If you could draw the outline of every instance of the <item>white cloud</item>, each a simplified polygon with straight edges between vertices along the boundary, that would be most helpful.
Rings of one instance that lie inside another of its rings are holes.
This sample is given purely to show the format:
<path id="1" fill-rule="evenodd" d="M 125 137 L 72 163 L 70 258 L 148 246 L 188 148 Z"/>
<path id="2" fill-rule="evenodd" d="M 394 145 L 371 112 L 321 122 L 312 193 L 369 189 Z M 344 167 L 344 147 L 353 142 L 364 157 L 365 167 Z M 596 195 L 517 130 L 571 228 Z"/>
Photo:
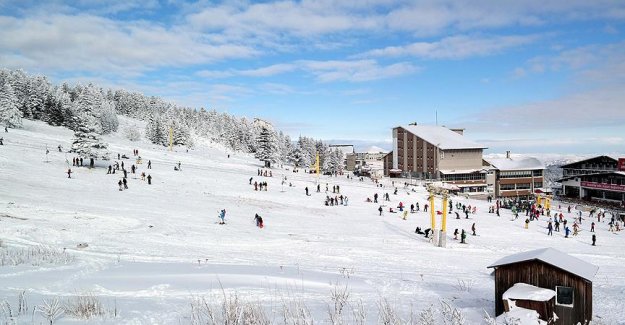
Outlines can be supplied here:
<path id="1" fill-rule="evenodd" d="M 39 70 L 43 69 L 69 71 L 96 71 L 104 73 L 134 74 L 160 67 L 177 67 L 212 62 L 225 59 L 250 57 L 259 54 L 256 50 L 246 46 L 231 44 L 211 44 L 204 41 L 201 35 L 176 27 L 166 28 L 159 25 L 145 22 L 122 22 L 90 15 L 50 15 L 25 18 L 0 17 L 0 60 L 8 67 L 32 69 Z"/>
<path id="2" fill-rule="evenodd" d="M 408 62 L 400 62 L 384 66 L 379 64 L 374 60 L 359 60 L 347 61 L 331 60 L 329 61 L 300 61 L 300 64 L 311 73 L 316 76 L 317 80 L 321 82 L 346 81 L 359 82 L 383 79 L 409 74 L 416 73 L 422 69 Z"/>
<path id="3" fill-rule="evenodd" d="M 410 56 L 431 59 L 460 59 L 475 56 L 482 56 L 495 54 L 509 48 L 521 46 L 536 41 L 539 37 L 535 35 L 521 36 L 506 36 L 476 37 L 461 35 L 459 36 L 453 36 L 444 38 L 438 41 L 430 42 L 416 42 L 408 45 L 400 46 L 392 46 L 380 49 L 375 49 L 364 53 L 359 56 L 368 57 L 387 57 Z"/>
<path id="4" fill-rule="evenodd" d="M 417 72 L 422 69 L 408 62 L 402 62 L 386 65 L 380 65 L 376 60 L 331 60 L 327 61 L 301 60 L 293 63 L 286 63 L 270 65 L 270 66 L 246 70 L 237 70 L 233 69 L 221 71 L 217 70 L 204 70 L 197 73 L 198 76 L 209 78 L 225 78 L 237 76 L 260 77 L 266 77 L 289 72 L 300 70 L 307 72 L 315 76 L 318 81 L 323 82 L 333 82 L 338 81 L 361 82 L 390 78 Z"/>

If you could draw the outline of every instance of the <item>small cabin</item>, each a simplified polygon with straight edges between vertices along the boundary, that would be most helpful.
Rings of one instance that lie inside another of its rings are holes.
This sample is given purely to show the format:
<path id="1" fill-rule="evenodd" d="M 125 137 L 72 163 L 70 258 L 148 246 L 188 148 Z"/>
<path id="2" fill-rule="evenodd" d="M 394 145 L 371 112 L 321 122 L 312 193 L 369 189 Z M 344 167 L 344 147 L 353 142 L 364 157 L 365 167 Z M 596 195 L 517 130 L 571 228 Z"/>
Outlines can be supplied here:
<path id="1" fill-rule="evenodd" d="M 516 284 L 522 283 L 540 288 L 552 290 L 556 293 L 552 313 L 557 314 L 557 320 L 551 324 L 562 325 L 576 324 L 579 322 L 583 324 L 592 320 L 592 281 L 598 269 L 596 266 L 562 252 L 553 248 L 545 248 L 511 255 L 503 258 L 487 267 L 495 269 L 495 299 L 496 315 L 500 315 L 506 311 L 504 304 L 504 294 Z M 550 304 L 548 300 L 541 302 L 520 299 L 524 307 L 528 309 L 545 308 L 543 311 L 537 310 L 540 315 L 549 313 Z M 546 314 L 546 319 L 553 318 Z"/>

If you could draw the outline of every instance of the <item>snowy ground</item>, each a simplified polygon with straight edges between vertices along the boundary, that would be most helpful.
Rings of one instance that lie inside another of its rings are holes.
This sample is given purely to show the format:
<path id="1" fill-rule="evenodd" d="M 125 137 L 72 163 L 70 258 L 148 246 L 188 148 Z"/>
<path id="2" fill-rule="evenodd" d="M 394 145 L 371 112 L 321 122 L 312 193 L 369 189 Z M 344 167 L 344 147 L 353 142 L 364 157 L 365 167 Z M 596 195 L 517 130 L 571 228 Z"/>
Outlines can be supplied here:
<path id="1" fill-rule="evenodd" d="M 429 228 L 429 214 L 419 212 L 402 221 L 399 214 L 378 215 L 376 204 L 364 202 L 367 197 L 393 191 L 388 180 L 383 190 L 368 182 L 321 176 L 322 193 L 316 193 L 317 177 L 274 168 L 272 178 L 256 176 L 260 163 L 247 156 L 233 154 L 230 159 L 222 149 L 203 147 L 187 152 L 183 149 L 171 152 L 144 142 L 133 143 L 116 134 L 106 137 L 112 150 L 132 157 L 132 149 L 137 148 L 145 161 L 152 160 L 153 170 L 146 170 L 141 164 L 137 175 L 129 175 L 129 190 L 119 192 L 117 183 L 121 174 L 107 175 L 104 168 L 89 169 L 71 167 L 71 155 L 55 150 L 58 143 L 69 149 L 72 136 L 71 131 L 25 120 L 25 128 L 4 133 L 4 146 L 0 146 L 0 238 L 7 250 L 42 244 L 65 250 L 76 259 L 66 264 L 0 266 L 0 298 L 15 306 L 19 292 L 25 289 L 31 309 L 45 298 L 93 294 L 109 307 L 116 306 L 119 312 L 118 318 L 95 319 L 94 323 L 188 323 L 191 296 L 220 296 L 222 288 L 235 291 L 244 299 L 260 302 L 271 311 L 284 299 L 300 299 L 307 303 L 320 324 L 327 321 L 326 307 L 334 284 L 349 285 L 352 299 L 361 299 L 369 309 L 368 321 L 374 324 L 377 318 L 376 303 L 384 297 L 406 317 L 410 309 L 418 312 L 443 299 L 460 308 L 470 324 L 481 324 L 483 311 L 494 313 L 494 285 L 489 264 L 502 257 L 513 253 L 550 246 L 599 266 L 594 283 L 594 313 L 608 324 L 623 324 L 625 312 L 620 301 L 625 293 L 625 255 L 623 234 L 609 234 L 606 222 L 597 225 L 597 247 L 590 246 L 589 221 L 585 222 L 579 236 L 567 240 L 562 233 L 546 237 L 545 221 L 533 222 L 528 230 L 523 229 L 524 217 L 512 222 L 509 210 L 503 210 L 500 218 L 487 213 L 489 203 L 454 197 L 453 201 L 478 206 L 478 212 L 469 219 L 448 219 L 448 248 L 437 248 L 413 232 L 417 226 Z M 349 206 L 324 207 L 325 183 L 340 186 L 341 193 L 349 197 Z M 398 195 L 391 195 L 390 206 L 419 202 L 422 207 L 428 194 L 419 186 L 416 193 L 400 190 Z M 455 228 L 468 230 L 476 222 L 478 237 L 468 236 L 468 245 L 460 244 L 450 235 Z M 269 183 L 269 191 L 257 192 L 249 184 L 249 177 Z M 31 311 L 20 319 L 40 323 L 44 317 Z M 226 225 L 217 225 L 217 214 L 222 207 L 227 210 Z M 256 228 L 253 219 L 256 212 L 265 220 L 265 229 Z M 152 175 L 154 184 L 149 185 L 137 176 L 143 171 Z M 469 292 L 459 289 L 459 282 L 472 283 Z M 67 159 L 73 172 L 72 179 L 67 179 Z M 280 185 L 283 175 L 294 187 Z M 77 322 L 66 315 L 59 323 Z M 180 160 L 183 171 L 174 171 L 173 167 Z M 87 248 L 77 248 L 78 243 L 89 243 Z M 124 160 L 127 170 L 134 161 Z M 303 194 L 307 185 L 312 196 Z M 51 150 L 46 159 L 46 144 Z"/>

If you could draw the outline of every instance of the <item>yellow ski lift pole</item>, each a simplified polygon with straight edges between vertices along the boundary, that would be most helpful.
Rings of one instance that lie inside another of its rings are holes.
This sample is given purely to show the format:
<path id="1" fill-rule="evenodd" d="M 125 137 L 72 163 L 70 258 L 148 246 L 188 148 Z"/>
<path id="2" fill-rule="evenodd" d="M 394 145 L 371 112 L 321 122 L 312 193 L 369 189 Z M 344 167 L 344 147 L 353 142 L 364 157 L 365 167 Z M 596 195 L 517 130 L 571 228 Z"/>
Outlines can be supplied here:
<path id="1" fill-rule="evenodd" d="M 433 233 L 436 228 L 435 212 L 434 201 L 434 196 L 433 192 L 430 192 L 429 200 L 430 204 L 431 223 L 431 227 Z"/>
<path id="2" fill-rule="evenodd" d="M 448 199 L 448 195 L 449 194 L 445 193 L 443 195 L 442 205 L 443 203 L 443 209 L 442 222 L 441 229 L 443 233 L 446 233 L 446 227 L 447 211 Z"/>
<path id="3" fill-rule="evenodd" d="M 169 151 L 172 151 L 173 149 L 173 127 L 170 127 L 169 132 Z"/>

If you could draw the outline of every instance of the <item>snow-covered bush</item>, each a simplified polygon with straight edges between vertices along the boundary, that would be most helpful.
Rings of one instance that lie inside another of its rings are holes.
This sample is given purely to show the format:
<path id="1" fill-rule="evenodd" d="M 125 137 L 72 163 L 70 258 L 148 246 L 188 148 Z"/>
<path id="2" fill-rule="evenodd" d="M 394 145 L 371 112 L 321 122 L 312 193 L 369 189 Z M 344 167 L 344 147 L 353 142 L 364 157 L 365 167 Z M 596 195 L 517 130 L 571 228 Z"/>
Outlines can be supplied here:
<path id="1" fill-rule="evenodd" d="M 65 304 L 64 308 L 65 314 L 71 316 L 75 318 L 84 319 L 90 319 L 94 317 L 100 317 L 115 314 L 117 314 L 113 311 L 107 310 L 102 303 L 97 297 L 90 293 L 82 295 L 80 295 L 69 299 Z"/>
<path id="2" fill-rule="evenodd" d="M 51 325 L 58 319 L 62 317 L 64 313 L 64 309 L 61 303 L 58 298 L 54 298 L 49 300 L 44 298 L 43 304 L 36 306 L 35 311 L 43 316 L 48 322 Z"/>
<path id="3" fill-rule="evenodd" d="M 136 126 L 130 126 L 125 128 L 124 133 L 127 139 L 134 142 L 139 141 L 141 138 L 141 134 L 137 128 Z"/>
<path id="4" fill-rule="evenodd" d="M 63 250 L 54 248 L 47 246 L 40 245 L 26 248 L 7 247 L 0 250 L 0 266 L 15 266 L 25 264 L 29 264 L 33 266 L 39 266 L 45 264 L 69 264 L 75 260 L 74 256 L 67 253 Z"/>

